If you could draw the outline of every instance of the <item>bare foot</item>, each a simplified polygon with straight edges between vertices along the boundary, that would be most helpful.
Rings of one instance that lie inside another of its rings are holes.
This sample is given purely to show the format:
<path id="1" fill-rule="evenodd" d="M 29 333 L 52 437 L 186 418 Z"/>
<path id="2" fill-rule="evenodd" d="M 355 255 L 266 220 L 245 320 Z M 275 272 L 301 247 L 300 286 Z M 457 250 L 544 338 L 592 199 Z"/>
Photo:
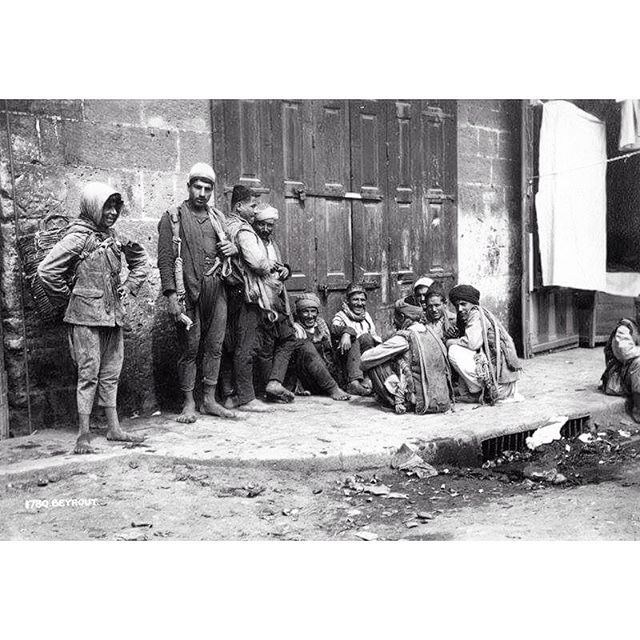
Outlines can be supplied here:
<path id="1" fill-rule="evenodd" d="M 348 384 L 347 388 L 347 392 L 354 395 L 367 396 L 371 394 L 371 390 L 363 385 L 359 380 L 353 380 Z"/>
<path id="2" fill-rule="evenodd" d="M 275 380 L 272 380 L 268 383 L 265 391 L 267 396 L 284 402 L 294 402 L 295 396 L 292 392 L 288 390 L 279 382 Z"/>
<path id="3" fill-rule="evenodd" d="M 196 411 L 195 402 L 191 399 L 187 399 L 180 414 L 176 419 L 177 422 L 186 424 L 190 424 L 195 422 L 197 418 L 196 415 Z"/>
<path id="4" fill-rule="evenodd" d="M 200 408 L 201 413 L 205 413 L 223 418 L 236 418 L 237 414 L 229 410 L 217 402 L 214 399 L 205 397 Z"/>
<path id="5" fill-rule="evenodd" d="M 90 434 L 81 434 L 77 439 L 73 453 L 76 454 L 91 454 L 96 452 L 90 445 Z"/>
<path id="6" fill-rule="evenodd" d="M 224 400 L 223 405 L 225 408 L 229 410 L 237 408 L 239 406 L 238 403 L 237 396 L 229 396 Z"/>
<path id="7" fill-rule="evenodd" d="M 114 427 L 108 430 L 106 435 L 106 439 L 110 441 L 117 441 L 139 443 L 144 441 L 145 437 L 140 435 L 136 435 L 126 432 L 119 427 Z"/>
<path id="8" fill-rule="evenodd" d="M 253 412 L 260 413 L 267 413 L 275 411 L 275 408 L 270 406 L 266 405 L 255 399 L 247 403 L 238 406 L 238 410 L 243 411 Z"/>
<path id="9" fill-rule="evenodd" d="M 339 387 L 335 387 L 329 394 L 332 399 L 336 401 L 345 401 L 350 400 L 350 395 L 345 392 Z"/>

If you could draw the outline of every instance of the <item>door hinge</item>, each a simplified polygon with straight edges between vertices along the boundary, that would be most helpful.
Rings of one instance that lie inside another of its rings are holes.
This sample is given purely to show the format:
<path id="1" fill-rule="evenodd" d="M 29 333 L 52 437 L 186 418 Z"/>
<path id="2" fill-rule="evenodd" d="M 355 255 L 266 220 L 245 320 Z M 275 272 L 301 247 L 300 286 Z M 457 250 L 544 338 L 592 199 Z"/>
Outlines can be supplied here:
<path id="1" fill-rule="evenodd" d="M 318 236 L 314 237 L 314 242 L 315 250 L 317 253 L 318 249 Z"/>
<path id="2" fill-rule="evenodd" d="M 312 149 L 315 149 L 315 136 L 312 132 L 311 137 L 311 143 Z"/>
<path id="3" fill-rule="evenodd" d="M 385 146 L 386 164 L 389 165 L 389 143 L 387 142 L 386 141 Z"/>

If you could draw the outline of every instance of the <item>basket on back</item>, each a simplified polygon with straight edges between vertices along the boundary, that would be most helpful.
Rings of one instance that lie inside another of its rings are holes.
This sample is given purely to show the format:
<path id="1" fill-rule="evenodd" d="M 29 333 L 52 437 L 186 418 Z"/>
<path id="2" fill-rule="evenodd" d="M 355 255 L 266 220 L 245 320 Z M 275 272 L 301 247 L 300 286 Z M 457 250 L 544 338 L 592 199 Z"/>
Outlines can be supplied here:
<path id="1" fill-rule="evenodd" d="M 24 278 L 30 293 L 35 303 L 36 309 L 41 319 L 47 322 L 55 322 L 60 320 L 63 310 L 52 304 L 43 287 L 37 271 L 39 265 L 54 245 L 63 237 L 69 221 L 68 217 L 62 214 L 54 213 L 47 216 L 41 223 L 38 231 L 18 238 L 17 243 L 23 269 Z"/>

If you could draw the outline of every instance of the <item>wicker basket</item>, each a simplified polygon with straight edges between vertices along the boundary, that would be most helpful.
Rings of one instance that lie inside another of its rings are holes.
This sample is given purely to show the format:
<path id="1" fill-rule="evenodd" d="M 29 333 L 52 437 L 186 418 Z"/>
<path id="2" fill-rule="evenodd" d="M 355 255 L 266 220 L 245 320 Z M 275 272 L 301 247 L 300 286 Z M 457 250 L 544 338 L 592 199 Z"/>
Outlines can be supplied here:
<path id="1" fill-rule="evenodd" d="M 56 322 L 60 320 L 64 309 L 53 304 L 44 289 L 37 273 L 38 266 L 46 256 L 50 250 L 62 237 L 69 221 L 68 216 L 53 213 L 47 216 L 41 223 L 38 231 L 18 238 L 17 243 L 23 269 L 24 278 L 35 304 L 36 309 L 41 319 L 47 322 Z"/>

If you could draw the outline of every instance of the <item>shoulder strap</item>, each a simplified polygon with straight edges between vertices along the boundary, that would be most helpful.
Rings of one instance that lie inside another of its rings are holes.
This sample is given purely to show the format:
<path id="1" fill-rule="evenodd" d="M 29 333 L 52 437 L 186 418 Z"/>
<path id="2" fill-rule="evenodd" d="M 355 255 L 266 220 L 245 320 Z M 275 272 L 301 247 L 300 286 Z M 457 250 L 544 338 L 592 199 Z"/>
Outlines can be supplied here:
<path id="1" fill-rule="evenodd" d="M 176 257 L 181 257 L 181 246 L 180 229 L 179 207 L 174 207 L 167 211 L 171 225 L 173 239 L 173 243 L 175 247 L 176 253 Z"/>

